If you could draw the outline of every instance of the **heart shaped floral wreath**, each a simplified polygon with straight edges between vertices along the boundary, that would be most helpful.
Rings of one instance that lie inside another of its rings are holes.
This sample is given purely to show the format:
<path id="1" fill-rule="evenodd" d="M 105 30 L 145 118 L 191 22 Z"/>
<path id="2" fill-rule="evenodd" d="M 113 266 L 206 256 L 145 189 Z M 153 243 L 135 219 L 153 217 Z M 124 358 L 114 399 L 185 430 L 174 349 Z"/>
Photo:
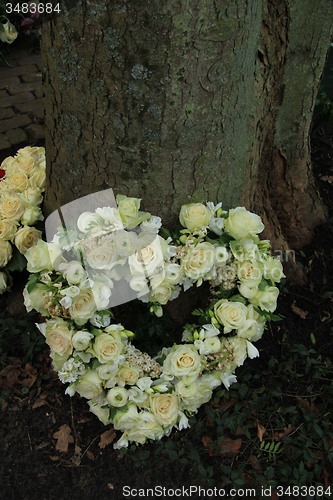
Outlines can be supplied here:
<path id="1" fill-rule="evenodd" d="M 113 423 L 114 428 L 124 433 L 114 446 L 118 449 L 133 441 L 143 444 L 148 439 L 160 439 L 175 427 L 180 430 L 188 427 L 188 416 L 211 399 L 213 389 L 222 384 L 227 388 L 236 381 L 235 370 L 248 357 L 252 358 L 260 355 L 253 343 L 261 338 L 267 320 L 273 316 L 279 291 L 275 284 L 284 276 L 280 259 L 271 257 L 269 240 L 258 240 L 264 226 L 259 216 L 248 211 L 243 206 L 223 212 L 221 205 L 193 203 L 181 207 L 178 226 L 172 234 L 161 226 L 161 219 L 139 210 L 141 200 L 118 194 L 116 207 L 101 207 L 81 213 L 69 227 L 63 224 L 50 243 L 40 240 L 25 253 L 30 276 L 24 292 L 25 304 L 28 311 L 34 309 L 48 319 L 38 326 L 51 350 L 53 365 L 62 383 L 70 383 L 65 392 L 71 396 L 77 393 L 87 399 L 91 411 L 105 424 Z M 185 291 L 193 285 L 200 286 L 204 280 L 210 282 L 212 297 L 209 309 L 196 311 L 199 324 L 185 326 L 181 343 L 165 348 L 154 358 L 139 350 L 130 340 L 136 335 L 114 321 L 110 304 L 122 303 L 137 297 L 148 304 L 150 311 L 158 316 L 163 314 L 162 306 L 178 297 L 181 287 Z"/>

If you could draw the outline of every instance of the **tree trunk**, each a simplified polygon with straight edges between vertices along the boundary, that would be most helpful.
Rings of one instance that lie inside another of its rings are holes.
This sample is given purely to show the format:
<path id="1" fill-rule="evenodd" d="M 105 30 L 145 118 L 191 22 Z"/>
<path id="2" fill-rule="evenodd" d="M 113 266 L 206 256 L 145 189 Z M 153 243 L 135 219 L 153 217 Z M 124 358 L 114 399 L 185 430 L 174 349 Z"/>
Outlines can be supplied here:
<path id="1" fill-rule="evenodd" d="M 333 0 L 144 0 L 128 1 L 64 0 L 61 4 L 62 12 L 44 25 L 42 32 L 42 52 L 46 70 L 44 79 L 48 181 L 46 196 L 46 214 L 64 204 L 85 195 L 112 187 L 115 192 L 142 198 L 141 208 L 161 217 L 167 227 L 176 220 L 181 205 L 188 202 L 223 201 L 224 210 L 241 205 L 261 215 L 267 228 L 265 236 L 271 238 L 276 248 L 297 248 L 309 241 L 313 228 L 325 220 L 325 210 L 318 195 L 311 172 L 309 144 L 309 130 L 318 87 L 331 37 L 333 13 Z"/>

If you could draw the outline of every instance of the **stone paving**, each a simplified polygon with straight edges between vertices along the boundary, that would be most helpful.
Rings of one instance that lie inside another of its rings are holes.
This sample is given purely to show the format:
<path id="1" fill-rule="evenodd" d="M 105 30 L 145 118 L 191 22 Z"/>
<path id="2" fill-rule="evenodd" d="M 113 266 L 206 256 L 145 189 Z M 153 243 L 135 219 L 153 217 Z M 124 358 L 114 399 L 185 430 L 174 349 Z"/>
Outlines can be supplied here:
<path id="1" fill-rule="evenodd" d="M 8 149 L 26 143 L 33 145 L 37 140 L 44 139 L 43 116 L 42 73 L 42 58 L 40 54 L 29 54 L 27 49 L 19 49 L 6 55 L 6 59 L 10 63 L 11 67 L 2 62 L 0 64 L 0 151 Z"/>

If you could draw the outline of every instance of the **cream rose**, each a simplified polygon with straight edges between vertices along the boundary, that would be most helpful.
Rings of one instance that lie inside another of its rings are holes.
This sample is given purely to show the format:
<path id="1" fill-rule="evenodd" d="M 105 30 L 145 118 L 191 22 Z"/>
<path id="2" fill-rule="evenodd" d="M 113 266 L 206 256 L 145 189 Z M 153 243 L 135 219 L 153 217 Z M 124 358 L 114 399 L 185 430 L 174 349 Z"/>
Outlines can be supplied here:
<path id="1" fill-rule="evenodd" d="M 204 205 L 200 203 L 190 203 L 192 204 L 183 205 L 180 212 L 179 219 L 181 224 L 192 232 L 195 229 L 202 226 L 208 226 L 213 216 L 212 212 Z"/>
<path id="2" fill-rule="evenodd" d="M 264 230 L 264 226 L 259 216 L 246 210 L 245 207 L 239 207 L 230 210 L 227 218 L 224 223 L 224 227 L 229 235 L 236 239 L 247 238 L 256 235 L 260 233 Z"/>
<path id="3" fill-rule="evenodd" d="M 44 170 L 41 169 L 37 171 L 30 177 L 29 181 L 31 187 L 37 187 L 41 190 L 44 190 L 46 181 L 46 174 Z"/>
<path id="4" fill-rule="evenodd" d="M 151 439 L 155 440 L 163 437 L 164 433 L 163 429 L 157 421 L 155 416 L 151 413 L 144 411 L 139 414 L 134 426 L 127 430 L 126 431 L 127 437 L 132 441 L 138 442 L 143 445 L 146 441 L 146 439 Z"/>
<path id="5" fill-rule="evenodd" d="M 43 201 L 43 197 L 39 188 L 37 187 L 30 187 L 18 195 L 23 205 L 27 208 L 31 207 L 31 205 L 37 206 L 38 205 Z"/>
<path id="6" fill-rule="evenodd" d="M 188 345 L 178 346 L 174 346 L 164 361 L 163 366 L 163 370 L 167 373 L 171 374 L 177 377 L 186 376 L 196 376 L 200 373 L 202 366 L 201 366 L 203 358 L 199 354 L 197 350 L 194 345 Z"/>
<path id="7" fill-rule="evenodd" d="M 39 231 L 35 228 L 26 226 L 17 231 L 15 238 L 15 244 L 18 249 L 22 254 L 26 253 L 28 249 L 37 244 L 38 240 L 40 239 L 42 235 L 41 231 Z"/>
<path id="8" fill-rule="evenodd" d="M 72 352 L 72 342 L 73 330 L 68 328 L 69 324 L 65 321 L 61 319 L 52 319 L 47 322 L 45 329 L 46 342 L 55 353 L 61 356 L 69 356 Z"/>
<path id="9" fill-rule="evenodd" d="M 4 272 L 0 272 L 0 294 L 3 294 L 8 288 L 7 284 L 8 282 L 8 275 Z"/>
<path id="10" fill-rule="evenodd" d="M 233 302 L 226 299 L 221 299 L 215 304 L 214 309 L 214 313 L 216 318 L 224 327 L 224 333 L 228 333 L 234 329 L 240 328 L 245 322 L 248 310 L 246 306 L 240 302 Z"/>
<path id="11" fill-rule="evenodd" d="M 15 220 L 18 221 L 22 216 L 24 212 L 24 208 L 18 196 L 11 194 L 3 195 L 0 204 L 0 214 L 3 219 Z"/>
<path id="12" fill-rule="evenodd" d="M 179 407 L 178 406 L 178 397 L 174 394 L 154 394 L 149 397 L 150 402 L 150 406 L 153 413 L 157 421 L 160 425 L 165 426 L 174 425 L 177 421 Z"/>
<path id="13" fill-rule="evenodd" d="M 3 219 L 4 220 L 0 220 L 0 240 L 12 240 L 12 239 L 16 232 L 17 231 L 18 223 L 15 221 Z"/>
<path id="14" fill-rule="evenodd" d="M 132 385 L 136 383 L 140 375 L 140 373 L 138 369 L 134 367 L 131 367 L 127 365 L 123 365 L 119 368 L 118 375 L 120 378 L 125 384 Z"/>
<path id="15" fill-rule="evenodd" d="M 117 363 L 124 349 L 124 345 L 122 341 L 114 338 L 113 336 L 105 333 L 102 333 L 96 337 L 95 342 L 93 346 L 93 350 L 94 354 L 97 358 L 100 363 L 106 363 L 110 362 Z"/>
<path id="16" fill-rule="evenodd" d="M 96 310 L 96 305 L 95 301 L 94 296 L 91 289 L 83 288 L 77 296 L 73 298 L 72 302 L 70 306 L 69 311 L 71 316 L 78 325 L 82 325 L 88 321 L 92 316 Z"/>
<path id="17" fill-rule="evenodd" d="M 28 178 L 24 173 L 20 172 L 16 172 L 10 176 L 6 176 L 6 177 L 9 187 L 17 191 L 23 191 L 27 189 L 30 186 Z"/>
<path id="18" fill-rule="evenodd" d="M 102 381 L 98 375 L 95 370 L 88 370 L 84 375 L 79 377 L 79 381 L 76 383 L 75 390 L 79 393 L 81 397 L 88 399 L 95 399 L 99 397 L 103 393 L 102 385 Z"/>
<path id="19" fill-rule="evenodd" d="M 36 160 L 27 152 L 24 153 L 26 154 L 20 153 L 15 157 L 15 163 L 16 169 L 30 178 L 33 174 L 40 170 Z"/>
<path id="20" fill-rule="evenodd" d="M 8 241 L 4 240 L 0 240 L 0 268 L 5 267 L 11 258 L 12 256 L 12 249 L 11 245 Z"/>
<path id="21" fill-rule="evenodd" d="M 205 243 L 200 243 L 194 248 L 188 251 L 188 252 L 182 260 L 181 262 L 184 273 L 187 277 L 197 280 L 205 276 L 211 269 L 214 263 L 215 253 L 214 246 L 207 242 L 203 242 Z"/>
<path id="22" fill-rule="evenodd" d="M 3 42 L 10 44 L 17 38 L 18 34 L 17 30 L 16 29 L 10 22 L 11 21 L 7 21 L 7 23 L 3 25 L 3 29 L 0 33 L 0 40 Z"/>

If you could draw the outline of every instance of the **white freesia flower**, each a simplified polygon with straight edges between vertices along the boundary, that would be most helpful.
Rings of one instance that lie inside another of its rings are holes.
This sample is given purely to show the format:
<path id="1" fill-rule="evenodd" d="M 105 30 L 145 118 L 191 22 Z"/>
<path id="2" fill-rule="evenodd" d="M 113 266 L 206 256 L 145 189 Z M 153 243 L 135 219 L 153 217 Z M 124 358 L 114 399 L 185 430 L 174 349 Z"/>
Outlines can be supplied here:
<path id="1" fill-rule="evenodd" d="M 159 230 L 162 225 L 161 218 L 156 216 L 150 216 L 152 217 L 148 220 L 143 221 L 140 226 L 143 231 L 151 232 L 154 233 L 158 233 Z"/>
<path id="2" fill-rule="evenodd" d="M 209 226 L 210 230 L 214 232 L 215 234 L 219 236 L 223 234 L 224 223 L 224 219 L 222 218 L 213 217 L 209 224 Z"/>

